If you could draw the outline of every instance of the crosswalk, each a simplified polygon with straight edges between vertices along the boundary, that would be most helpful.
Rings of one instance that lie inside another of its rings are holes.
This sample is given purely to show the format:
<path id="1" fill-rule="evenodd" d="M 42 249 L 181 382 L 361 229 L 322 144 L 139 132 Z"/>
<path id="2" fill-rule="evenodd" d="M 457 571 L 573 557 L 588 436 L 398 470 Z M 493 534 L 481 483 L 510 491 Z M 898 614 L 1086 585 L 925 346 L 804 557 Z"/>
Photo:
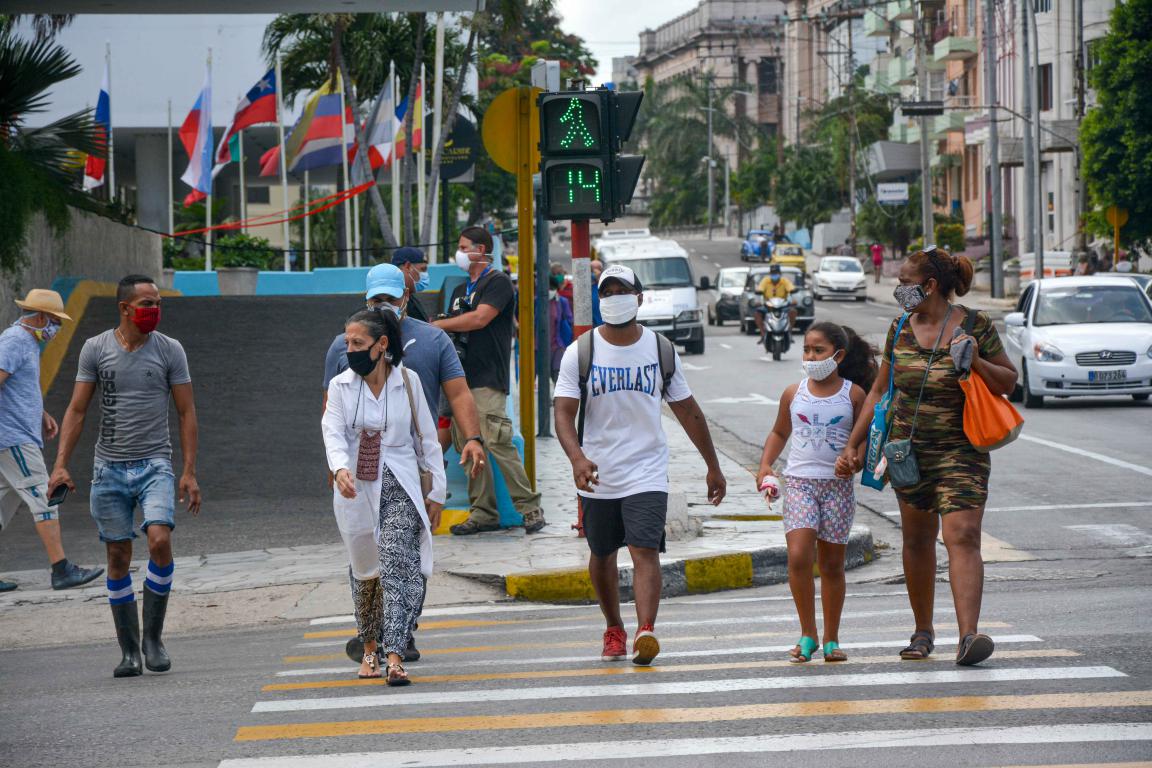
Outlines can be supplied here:
<path id="1" fill-rule="evenodd" d="M 996 656 L 980 668 L 957 668 L 951 661 L 957 630 L 948 611 L 939 612 L 937 654 L 924 662 L 901 662 L 896 653 L 908 637 L 906 596 L 890 591 L 849 595 L 841 636 L 848 663 L 791 665 L 785 657 L 798 632 L 786 596 L 687 598 L 665 602 L 657 628 L 663 650 L 654 667 L 599 662 L 601 621 L 595 606 L 491 605 L 429 610 L 418 635 L 424 659 L 408 666 L 414 685 L 393 690 L 378 680 L 359 680 L 341 648 L 355 627 L 348 615 L 319 619 L 293 631 L 294 641 L 261 687 L 219 768 L 378 768 L 382 766 L 631 765 L 659 757 L 662 765 L 764 765 L 775 753 L 788 753 L 790 765 L 859 765 L 861 749 L 885 765 L 939 763 L 940 748 L 950 749 L 947 764 L 1122 764 L 1152 759 L 1152 689 L 1112 659 L 1051 643 L 996 615 L 982 625 L 997 640 Z"/>

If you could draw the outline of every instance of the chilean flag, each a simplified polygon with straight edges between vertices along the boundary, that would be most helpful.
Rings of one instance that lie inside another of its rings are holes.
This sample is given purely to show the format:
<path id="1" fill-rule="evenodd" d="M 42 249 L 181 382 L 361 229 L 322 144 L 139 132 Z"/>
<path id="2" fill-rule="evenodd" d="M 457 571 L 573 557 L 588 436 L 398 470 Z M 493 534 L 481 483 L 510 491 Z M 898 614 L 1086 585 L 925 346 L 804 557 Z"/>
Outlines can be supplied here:
<path id="1" fill-rule="evenodd" d="M 178 134 L 189 156 L 189 164 L 181 179 L 199 193 L 205 196 L 211 192 L 213 164 L 211 105 L 211 80 L 210 71 L 192 109 L 179 129 Z"/>
<path id="2" fill-rule="evenodd" d="M 277 86 L 274 69 L 268 71 L 247 93 L 238 105 L 235 113 L 217 148 L 215 161 L 219 165 L 226 165 L 231 159 L 229 141 L 242 130 L 257 124 L 277 122 Z"/>
<path id="3" fill-rule="evenodd" d="M 87 191 L 98 187 L 104 184 L 108 157 L 109 138 L 111 134 L 110 111 L 109 75 L 107 62 L 95 113 L 95 123 L 99 153 L 87 155 L 83 183 L 83 189 Z"/>

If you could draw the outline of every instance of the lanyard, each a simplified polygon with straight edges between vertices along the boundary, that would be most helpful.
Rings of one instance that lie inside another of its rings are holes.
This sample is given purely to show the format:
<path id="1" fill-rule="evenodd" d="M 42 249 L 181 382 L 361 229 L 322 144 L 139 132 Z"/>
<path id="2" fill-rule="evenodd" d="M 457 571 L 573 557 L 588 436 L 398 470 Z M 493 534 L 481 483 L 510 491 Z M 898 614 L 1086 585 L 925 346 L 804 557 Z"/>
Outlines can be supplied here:
<path id="1" fill-rule="evenodd" d="M 466 295 L 470 300 L 479 282 L 491 269 L 491 265 L 488 265 L 478 277 L 475 281 L 470 281 L 466 283 Z"/>

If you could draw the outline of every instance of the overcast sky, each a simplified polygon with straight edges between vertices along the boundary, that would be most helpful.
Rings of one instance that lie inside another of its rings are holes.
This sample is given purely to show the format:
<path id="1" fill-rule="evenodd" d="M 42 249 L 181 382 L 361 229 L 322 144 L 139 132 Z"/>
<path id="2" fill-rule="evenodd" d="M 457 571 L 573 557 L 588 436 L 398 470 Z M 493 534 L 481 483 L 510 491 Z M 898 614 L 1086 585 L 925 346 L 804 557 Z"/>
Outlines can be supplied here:
<path id="1" fill-rule="evenodd" d="M 599 65 L 596 82 L 611 80 L 611 58 L 637 54 L 639 47 L 639 32 L 646 28 L 654 28 L 699 5 L 698 0 L 627 0 L 623 3 L 616 0 L 558 0 L 558 8 L 563 18 L 563 28 L 567 32 L 579 35 L 586 40 Z"/>

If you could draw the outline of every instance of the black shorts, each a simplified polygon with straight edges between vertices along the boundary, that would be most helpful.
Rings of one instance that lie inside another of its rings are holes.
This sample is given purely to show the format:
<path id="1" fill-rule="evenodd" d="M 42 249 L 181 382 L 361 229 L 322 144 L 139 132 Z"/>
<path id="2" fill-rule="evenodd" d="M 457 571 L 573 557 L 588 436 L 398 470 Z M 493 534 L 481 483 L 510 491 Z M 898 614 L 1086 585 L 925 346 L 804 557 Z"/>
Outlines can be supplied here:
<path id="1" fill-rule="evenodd" d="M 665 553 L 665 527 L 667 515 L 668 494 L 664 492 L 646 492 L 615 499 L 596 499 L 581 496 L 580 500 L 584 514 L 584 531 L 591 553 L 600 557 L 611 555 L 625 545 L 658 550 Z"/>

